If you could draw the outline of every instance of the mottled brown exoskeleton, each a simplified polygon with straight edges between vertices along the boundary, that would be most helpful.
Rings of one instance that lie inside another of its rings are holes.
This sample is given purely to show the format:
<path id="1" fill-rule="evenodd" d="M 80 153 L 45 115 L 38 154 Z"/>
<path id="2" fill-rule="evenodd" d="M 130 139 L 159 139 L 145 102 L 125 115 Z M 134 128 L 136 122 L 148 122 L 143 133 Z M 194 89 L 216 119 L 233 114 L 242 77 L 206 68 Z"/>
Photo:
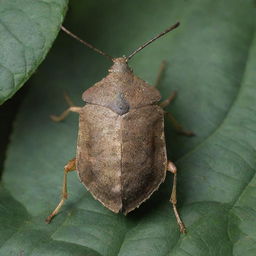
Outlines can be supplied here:
<path id="1" fill-rule="evenodd" d="M 110 58 L 113 62 L 108 75 L 83 93 L 82 98 L 87 104 L 83 107 L 77 107 L 71 106 L 59 116 L 52 116 L 53 121 L 61 121 L 71 112 L 79 112 L 79 128 L 76 158 L 72 159 L 64 168 L 64 181 L 61 201 L 51 215 L 45 220 L 49 223 L 59 211 L 67 197 L 67 172 L 77 169 L 80 180 L 96 199 L 100 201 L 107 208 L 116 213 L 121 212 L 125 214 L 139 207 L 141 203 L 148 199 L 164 180 L 168 170 L 174 174 L 173 187 L 170 200 L 181 232 L 185 233 L 185 227 L 179 216 L 176 206 L 176 167 L 172 162 L 167 160 L 164 130 L 164 107 L 170 103 L 175 94 L 171 95 L 168 99 L 159 104 L 161 97 L 158 90 L 133 74 L 127 63 L 129 59 L 139 51 L 158 38 L 177 27 L 179 22 L 172 26 L 143 45 L 127 57 L 113 58 L 79 38 L 63 27 L 64 31 L 84 44 L 101 54 Z M 184 131 L 181 127 L 169 113 L 169 116 L 178 130 L 188 136 L 193 133 Z M 162 65 L 157 81 L 158 81 L 165 65 Z"/>

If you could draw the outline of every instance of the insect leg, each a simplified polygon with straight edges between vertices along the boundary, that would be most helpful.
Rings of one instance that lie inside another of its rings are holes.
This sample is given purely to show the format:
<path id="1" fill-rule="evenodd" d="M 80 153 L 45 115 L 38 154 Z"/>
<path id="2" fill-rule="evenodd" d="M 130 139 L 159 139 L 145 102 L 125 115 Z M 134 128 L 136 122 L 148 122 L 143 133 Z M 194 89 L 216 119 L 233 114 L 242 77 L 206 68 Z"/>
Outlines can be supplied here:
<path id="1" fill-rule="evenodd" d="M 62 206 L 63 206 L 65 199 L 67 199 L 68 196 L 67 191 L 67 173 L 76 169 L 76 158 L 74 158 L 67 163 L 64 168 L 64 177 L 63 181 L 62 194 L 61 199 L 59 203 L 53 212 L 47 217 L 45 221 L 49 224 L 54 216 L 57 215 Z"/>
<path id="2" fill-rule="evenodd" d="M 167 107 L 175 98 L 177 94 L 176 90 L 175 92 L 174 90 L 171 95 L 165 100 L 160 103 L 159 106 L 163 108 Z"/>
<path id="3" fill-rule="evenodd" d="M 75 106 L 70 98 L 67 93 L 64 93 L 64 97 L 67 103 L 70 107 L 64 111 L 61 115 L 57 116 L 55 115 L 51 115 L 50 117 L 53 121 L 58 122 L 62 121 L 63 120 L 67 117 L 70 112 L 74 112 L 79 113 L 81 109 L 81 107 L 79 107 Z"/>
<path id="4" fill-rule="evenodd" d="M 77 107 L 74 106 L 70 107 L 64 111 L 61 115 L 57 116 L 55 115 L 51 115 L 50 117 L 53 121 L 58 122 L 62 121 L 63 120 L 67 117 L 70 112 L 73 112 L 80 113 L 80 112 L 82 108 L 81 107 Z"/>
<path id="5" fill-rule="evenodd" d="M 154 85 L 154 86 L 156 89 L 159 85 L 165 70 L 167 65 L 167 61 L 162 61 L 162 62 L 159 69 L 156 81 Z M 173 101 L 177 94 L 175 90 L 168 98 L 159 104 L 162 108 L 165 108 L 167 106 Z"/>
<path id="6" fill-rule="evenodd" d="M 167 65 L 167 61 L 164 60 L 160 65 L 160 66 L 156 80 L 154 86 L 156 89 L 159 85 L 161 80 Z"/>
<path id="7" fill-rule="evenodd" d="M 195 133 L 191 131 L 184 130 L 182 126 L 175 118 L 170 112 L 165 112 L 165 113 L 170 121 L 171 121 L 172 124 L 177 133 L 187 136 L 195 136 Z"/>
<path id="8" fill-rule="evenodd" d="M 186 229 L 185 226 L 180 217 L 178 211 L 176 207 L 177 201 L 176 193 L 177 177 L 177 170 L 175 164 L 170 161 L 168 161 L 167 170 L 174 174 L 173 180 L 173 184 L 171 196 L 170 201 L 172 204 L 175 216 L 181 233 L 186 233 Z"/>

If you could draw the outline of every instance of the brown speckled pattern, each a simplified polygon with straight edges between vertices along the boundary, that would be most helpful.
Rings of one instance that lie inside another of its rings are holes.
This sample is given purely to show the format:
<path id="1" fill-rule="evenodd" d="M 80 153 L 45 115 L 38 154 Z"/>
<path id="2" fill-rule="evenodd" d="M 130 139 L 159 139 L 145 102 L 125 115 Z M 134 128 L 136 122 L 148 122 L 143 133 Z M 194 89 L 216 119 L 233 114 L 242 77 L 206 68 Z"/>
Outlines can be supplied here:
<path id="1" fill-rule="evenodd" d="M 109 75 L 83 93 L 83 98 L 87 103 L 80 113 L 79 130 L 77 152 L 77 169 L 81 181 L 97 200 L 112 211 L 117 212 L 121 211 L 126 214 L 136 208 L 152 194 L 164 180 L 166 172 L 167 161 L 164 134 L 164 114 L 162 109 L 156 104 L 160 99 L 160 95 L 158 91 L 133 74 L 126 63 L 121 62 L 114 64 Z"/>
<path id="2" fill-rule="evenodd" d="M 163 111 L 160 107 L 155 105 L 156 106 L 147 106 L 137 109 L 131 111 L 123 117 L 122 124 L 122 174 L 121 178 L 122 186 L 122 212 L 126 214 L 137 207 L 151 195 L 159 186 L 165 178 L 167 160 L 165 146 L 163 120 Z"/>
<path id="3" fill-rule="evenodd" d="M 105 206 L 115 212 L 118 212 L 122 206 L 121 193 L 121 134 L 120 123 L 121 116 L 120 116 L 107 108 L 95 105 L 88 104 L 83 109 L 83 111 L 80 115 L 77 154 L 77 168 L 80 179 L 83 183 L 96 199 L 103 203 Z"/>

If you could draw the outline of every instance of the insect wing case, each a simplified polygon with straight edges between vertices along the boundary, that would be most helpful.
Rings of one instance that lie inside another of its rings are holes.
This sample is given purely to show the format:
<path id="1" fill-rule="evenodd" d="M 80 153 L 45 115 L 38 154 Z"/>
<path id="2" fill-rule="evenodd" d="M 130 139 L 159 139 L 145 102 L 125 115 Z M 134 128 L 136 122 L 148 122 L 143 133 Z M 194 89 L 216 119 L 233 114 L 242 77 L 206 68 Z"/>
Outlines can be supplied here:
<path id="1" fill-rule="evenodd" d="M 154 104 L 160 100 L 160 95 L 158 91 L 139 78 L 134 76 L 132 72 L 113 72 L 83 93 L 83 100 L 87 102 L 80 115 L 77 155 L 77 167 L 79 176 L 81 181 L 97 200 L 112 211 L 117 212 L 121 211 L 127 213 L 137 207 L 153 193 L 163 181 L 165 177 L 167 160 L 164 133 L 163 110 L 158 106 Z"/>
<path id="2" fill-rule="evenodd" d="M 137 207 L 151 195 L 159 186 L 165 178 L 166 170 L 166 151 L 164 135 L 164 129 L 163 110 L 158 106 L 155 105 L 151 106 L 147 106 L 137 109 L 131 110 L 130 112 L 123 116 L 122 123 L 122 172 L 121 180 L 122 188 L 122 212 L 125 214 Z"/>
<path id="3" fill-rule="evenodd" d="M 77 153 L 77 169 L 81 181 L 97 200 L 98 200 L 105 206 L 115 212 L 119 212 L 122 206 L 121 195 L 121 126 L 121 116 L 109 109 L 101 106 L 89 104 L 84 107 L 80 116 L 78 140 Z"/>

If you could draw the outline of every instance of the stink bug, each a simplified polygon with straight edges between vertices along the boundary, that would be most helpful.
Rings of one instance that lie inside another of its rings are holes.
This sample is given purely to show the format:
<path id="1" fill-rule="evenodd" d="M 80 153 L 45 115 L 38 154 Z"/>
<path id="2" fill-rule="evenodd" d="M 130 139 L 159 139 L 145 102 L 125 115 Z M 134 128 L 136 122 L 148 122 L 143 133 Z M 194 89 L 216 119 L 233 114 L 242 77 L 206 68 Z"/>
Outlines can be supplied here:
<path id="1" fill-rule="evenodd" d="M 46 220 L 47 224 L 57 214 L 67 198 L 67 173 L 74 170 L 78 171 L 79 179 L 91 193 L 95 199 L 99 200 L 105 207 L 116 213 L 121 212 L 126 214 L 138 207 L 143 202 L 148 199 L 164 180 L 167 171 L 174 173 L 173 186 L 170 200 L 181 232 L 185 234 L 185 227 L 176 208 L 176 193 L 177 171 L 175 165 L 167 159 L 164 131 L 164 108 L 173 100 L 175 92 L 166 100 L 160 103 L 161 96 L 156 87 L 165 65 L 161 66 L 155 87 L 149 85 L 134 74 L 128 65 L 128 61 L 138 52 L 157 39 L 177 27 L 180 23 L 176 23 L 141 46 L 127 57 L 114 58 L 84 41 L 63 27 L 62 28 L 65 32 L 98 53 L 107 57 L 113 62 L 108 75 L 83 93 L 82 98 L 87 104 L 83 107 L 71 106 L 59 116 L 52 116 L 53 121 L 61 121 L 71 112 L 79 112 L 79 128 L 76 158 L 72 159 L 64 168 L 64 181 L 61 201 Z M 192 132 L 184 131 L 169 112 L 168 114 L 178 131 L 191 137 Z"/>

